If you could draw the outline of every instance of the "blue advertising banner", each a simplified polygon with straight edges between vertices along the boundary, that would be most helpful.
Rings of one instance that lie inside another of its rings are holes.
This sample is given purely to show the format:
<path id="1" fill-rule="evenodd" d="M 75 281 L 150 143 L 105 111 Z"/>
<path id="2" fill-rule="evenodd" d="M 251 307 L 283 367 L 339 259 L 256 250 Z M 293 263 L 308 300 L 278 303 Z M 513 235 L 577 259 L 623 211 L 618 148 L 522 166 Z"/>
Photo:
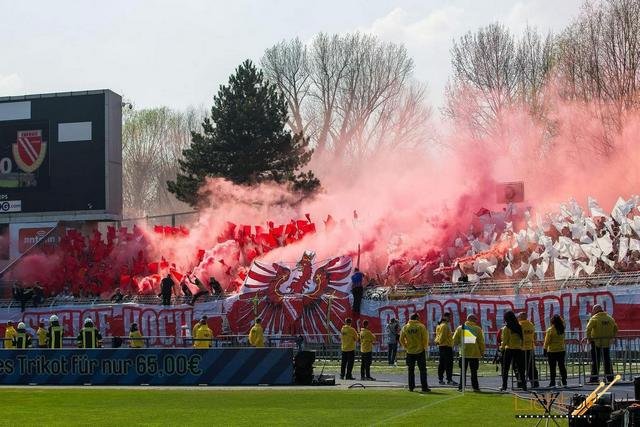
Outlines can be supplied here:
<path id="1" fill-rule="evenodd" d="M 211 349 L 121 349 L 61 350 L 39 349 L 17 350 L 0 350 L 0 385 L 26 385 L 30 384 L 53 385 L 142 385 L 256 385 L 260 384 L 277 385 L 293 384 L 293 350 L 289 348 L 215 348 Z"/>

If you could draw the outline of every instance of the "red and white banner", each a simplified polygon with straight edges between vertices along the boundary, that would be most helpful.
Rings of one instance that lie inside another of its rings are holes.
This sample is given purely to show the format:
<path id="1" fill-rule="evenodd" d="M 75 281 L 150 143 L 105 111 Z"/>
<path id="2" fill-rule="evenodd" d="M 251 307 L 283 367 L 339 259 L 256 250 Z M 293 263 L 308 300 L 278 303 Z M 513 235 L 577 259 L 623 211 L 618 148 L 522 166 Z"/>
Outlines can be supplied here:
<path id="1" fill-rule="evenodd" d="M 501 326 L 503 313 L 508 310 L 527 311 L 529 319 L 536 325 L 536 330 L 543 331 L 548 327 L 550 317 L 557 313 L 564 317 L 569 332 L 580 332 L 585 330 L 592 306 L 597 303 L 616 319 L 619 329 L 633 335 L 640 334 L 638 315 L 640 311 L 640 285 L 591 288 L 533 294 L 490 296 L 472 294 L 460 295 L 432 295 L 408 300 L 388 301 L 363 300 L 360 316 L 353 314 L 351 310 L 352 298 L 345 284 L 341 286 L 328 285 L 327 290 L 312 297 L 296 294 L 270 294 L 267 289 L 254 289 L 222 300 L 199 303 L 194 307 L 184 304 L 168 307 L 138 304 L 70 305 L 28 309 L 22 314 L 17 306 L 0 311 L 0 336 L 4 335 L 6 320 L 23 321 L 35 329 L 40 319 L 48 323 L 49 315 L 56 314 L 64 325 L 66 336 L 77 336 L 85 318 L 91 317 L 104 336 L 127 336 L 131 323 L 136 322 L 145 336 L 167 336 L 150 341 L 153 346 L 173 346 L 182 342 L 184 325 L 189 330 L 202 315 L 207 315 L 209 324 L 216 336 L 226 333 L 247 335 L 255 317 L 262 316 L 266 335 L 297 334 L 308 336 L 328 334 L 337 337 L 346 317 L 354 317 L 358 323 L 367 318 L 373 332 L 380 333 L 391 318 L 395 317 L 403 325 L 414 311 L 420 313 L 432 334 L 443 312 L 451 311 L 454 325 L 459 324 L 470 313 L 477 314 L 485 332 L 495 332 Z M 335 259 L 328 262 L 315 264 L 313 271 L 323 268 L 329 271 L 329 277 L 341 277 L 348 268 Z"/>
<path id="2" fill-rule="evenodd" d="M 529 320 L 535 324 L 537 331 L 545 331 L 550 325 L 550 318 L 555 314 L 561 315 L 565 320 L 567 330 L 573 332 L 584 331 L 594 304 L 601 304 L 605 311 L 614 317 L 620 330 L 640 332 L 640 324 L 638 314 L 640 307 L 640 285 L 579 289 L 532 294 L 491 296 L 469 294 L 459 295 L 432 295 L 414 299 L 382 302 L 368 301 L 363 305 L 362 313 L 364 318 L 370 318 L 385 326 L 392 317 L 398 318 L 401 324 L 405 323 L 413 312 L 418 312 L 432 333 L 444 312 L 451 312 L 454 326 L 465 320 L 467 315 L 473 313 L 478 317 L 485 332 L 495 332 L 503 326 L 503 316 L 506 311 L 527 312 Z"/>

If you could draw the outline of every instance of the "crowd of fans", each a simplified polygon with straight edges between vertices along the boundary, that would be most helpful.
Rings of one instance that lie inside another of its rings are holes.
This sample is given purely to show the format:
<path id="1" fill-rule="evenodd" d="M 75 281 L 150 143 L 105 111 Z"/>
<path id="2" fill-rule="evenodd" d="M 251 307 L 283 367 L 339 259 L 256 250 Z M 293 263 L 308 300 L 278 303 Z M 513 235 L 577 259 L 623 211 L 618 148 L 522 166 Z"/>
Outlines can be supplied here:
<path id="1" fill-rule="evenodd" d="M 378 282 L 387 285 L 401 283 L 417 284 L 430 281 L 460 282 L 499 279 L 523 280 L 562 279 L 640 270 L 640 196 L 626 200 L 619 198 L 611 213 L 607 213 L 590 197 L 587 212 L 574 199 L 560 206 L 559 212 L 534 219 L 529 210 L 517 214 L 513 206 L 497 214 L 483 208 L 476 214 L 477 222 L 467 233 L 459 233 L 440 254 L 430 258 L 428 268 L 419 261 L 403 260 L 412 267 L 399 275 L 389 273 L 396 261 L 390 261 L 386 277 L 376 276 Z M 222 291 L 207 290 L 196 275 L 178 273 L 174 265 L 163 258 L 159 261 L 150 259 L 148 237 L 136 225 L 132 229 L 108 227 L 105 235 L 96 229 L 88 237 L 73 229 L 66 230 L 55 247 L 42 247 L 43 254 L 56 262 L 45 278 L 25 284 L 15 280 L 13 297 L 24 308 L 26 304 L 41 305 L 45 298 L 52 297 L 59 301 L 74 301 L 99 298 L 120 302 L 131 300 L 137 295 L 159 295 L 163 278 L 167 275 L 175 284 L 171 293 L 192 304 L 205 292 L 220 295 Z M 242 253 L 244 262 L 250 264 L 253 259 L 277 247 L 292 243 L 317 230 L 308 215 L 306 220 L 293 221 L 289 224 L 276 226 L 270 221 L 266 227 L 229 224 L 218 238 L 218 242 L 233 241 Z M 185 228 L 156 226 L 152 232 L 162 234 L 164 238 L 180 238 L 189 234 Z M 227 266 L 225 281 L 243 282 L 242 266 Z M 224 266 L 224 260 L 209 260 L 205 250 L 198 250 L 194 265 L 204 262 L 221 262 Z M 376 279 L 370 277 L 368 287 L 377 287 Z M 31 268 L 25 258 L 23 269 Z"/>
<path id="2" fill-rule="evenodd" d="M 434 271 L 444 281 L 476 281 L 484 279 L 540 280 L 547 279 L 563 279 L 621 272 L 640 271 L 640 197 L 633 197 L 628 200 L 619 198 L 610 214 L 605 212 L 593 198 L 589 199 L 588 214 L 574 199 L 560 206 L 560 211 L 534 220 L 528 210 L 520 216 L 514 214 L 495 216 L 488 210 L 478 212 L 479 229 L 457 237 L 453 243 L 442 255 L 440 266 Z"/>

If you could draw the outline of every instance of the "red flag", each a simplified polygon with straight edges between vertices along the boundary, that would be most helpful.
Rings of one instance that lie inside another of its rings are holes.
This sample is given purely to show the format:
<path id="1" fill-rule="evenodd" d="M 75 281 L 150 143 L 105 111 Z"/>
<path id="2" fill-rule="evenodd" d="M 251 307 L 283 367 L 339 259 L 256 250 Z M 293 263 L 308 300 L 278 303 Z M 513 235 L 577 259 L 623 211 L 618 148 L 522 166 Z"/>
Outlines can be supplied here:
<path id="1" fill-rule="evenodd" d="M 147 265 L 147 268 L 150 274 L 157 274 L 158 272 L 158 268 L 159 266 L 157 262 L 152 262 Z"/>
<path id="2" fill-rule="evenodd" d="M 170 272 L 176 282 L 180 283 L 182 280 L 184 276 L 184 275 L 178 272 L 174 269 L 171 269 Z"/>
<path id="3" fill-rule="evenodd" d="M 153 229 L 154 233 L 161 234 L 163 234 L 163 227 L 161 226 L 156 225 Z"/>
<path id="4" fill-rule="evenodd" d="M 248 237 L 252 234 L 252 226 L 250 225 L 244 225 L 243 228 L 243 233 L 246 239 Z"/>
<path id="5" fill-rule="evenodd" d="M 159 264 L 159 268 L 160 270 L 165 269 L 169 267 L 169 263 L 163 258 L 161 262 Z"/>
<path id="6" fill-rule="evenodd" d="M 120 278 L 120 282 L 119 282 L 121 286 L 125 286 L 129 284 L 131 280 L 131 276 L 127 275 L 121 275 Z"/>
<path id="7" fill-rule="evenodd" d="M 335 222 L 331 215 L 328 215 L 326 220 L 324 221 L 325 227 L 325 229 L 330 230 L 335 224 Z"/>

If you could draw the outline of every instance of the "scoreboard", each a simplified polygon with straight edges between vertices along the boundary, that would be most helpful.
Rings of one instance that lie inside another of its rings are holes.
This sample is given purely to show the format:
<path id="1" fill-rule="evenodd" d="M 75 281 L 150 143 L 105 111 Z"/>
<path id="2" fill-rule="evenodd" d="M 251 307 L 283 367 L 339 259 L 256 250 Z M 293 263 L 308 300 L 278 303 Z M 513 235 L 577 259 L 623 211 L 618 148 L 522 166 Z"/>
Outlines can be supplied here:
<path id="1" fill-rule="evenodd" d="M 120 220 L 122 208 L 122 101 L 120 96 L 109 90 L 45 94 L 0 98 L 0 223 L 24 222 L 48 220 Z"/>

